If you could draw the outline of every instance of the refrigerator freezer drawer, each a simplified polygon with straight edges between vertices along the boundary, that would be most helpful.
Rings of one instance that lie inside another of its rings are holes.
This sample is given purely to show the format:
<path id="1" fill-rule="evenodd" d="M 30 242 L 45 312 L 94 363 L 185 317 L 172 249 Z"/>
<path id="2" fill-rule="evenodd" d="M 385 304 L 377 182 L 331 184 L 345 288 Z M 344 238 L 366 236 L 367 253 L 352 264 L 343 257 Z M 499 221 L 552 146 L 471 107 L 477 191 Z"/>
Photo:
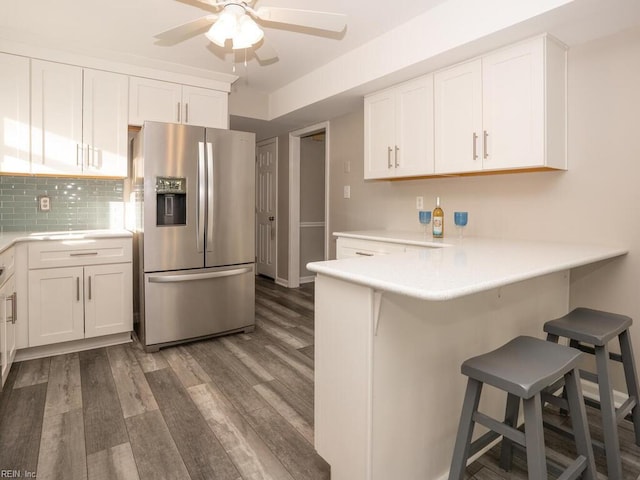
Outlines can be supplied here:
<path id="1" fill-rule="evenodd" d="M 239 265 L 241 266 L 192 270 L 185 272 L 145 273 L 145 288 L 144 341 L 145 346 L 177 342 L 217 334 L 249 327 L 255 324 L 254 288 L 255 284 L 254 264 Z"/>

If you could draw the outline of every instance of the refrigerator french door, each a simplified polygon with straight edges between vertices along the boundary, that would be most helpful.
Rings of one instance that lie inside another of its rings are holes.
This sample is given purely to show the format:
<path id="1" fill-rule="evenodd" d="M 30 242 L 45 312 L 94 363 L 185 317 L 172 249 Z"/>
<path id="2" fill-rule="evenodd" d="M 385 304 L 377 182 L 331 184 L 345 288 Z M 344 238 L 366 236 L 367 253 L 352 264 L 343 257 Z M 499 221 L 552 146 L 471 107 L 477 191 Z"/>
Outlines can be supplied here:
<path id="1" fill-rule="evenodd" d="M 146 122 L 134 140 L 134 192 L 139 204 L 136 209 L 139 214 L 136 231 L 137 248 L 139 252 L 140 307 L 139 338 L 148 351 L 163 346 L 219 334 L 250 330 L 254 327 L 255 195 L 255 139 L 253 133 L 153 122 Z"/>

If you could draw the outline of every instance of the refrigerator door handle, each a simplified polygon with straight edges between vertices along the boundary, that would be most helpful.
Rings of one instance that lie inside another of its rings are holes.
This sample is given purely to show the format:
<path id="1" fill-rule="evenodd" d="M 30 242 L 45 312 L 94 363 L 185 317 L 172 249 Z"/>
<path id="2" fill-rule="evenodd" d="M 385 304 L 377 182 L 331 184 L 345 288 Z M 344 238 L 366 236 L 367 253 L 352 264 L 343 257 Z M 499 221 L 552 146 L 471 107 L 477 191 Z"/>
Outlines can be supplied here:
<path id="1" fill-rule="evenodd" d="M 211 251 L 213 245 L 214 201 L 214 174 L 213 145 L 211 142 L 207 142 L 207 178 L 208 188 L 207 192 L 208 197 L 207 202 L 208 209 L 207 222 L 207 230 L 206 241 L 207 251 Z"/>
<path id="2" fill-rule="evenodd" d="M 197 252 L 203 252 L 204 231 L 205 219 L 205 204 L 206 186 L 205 163 L 205 157 L 204 142 L 198 142 L 198 170 L 197 174 L 198 178 L 198 190 L 197 213 L 196 220 L 197 224 L 196 228 L 197 232 Z"/>
<path id="3" fill-rule="evenodd" d="M 231 276 L 239 275 L 252 272 L 254 267 L 250 267 L 245 267 L 234 269 L 212 272 L 207 273 L 191 274 L 175 275 L 153 276 L 148 277 L 149 283 L 169 283 L 186 282 L 190 281 L 212 279 Z"/>

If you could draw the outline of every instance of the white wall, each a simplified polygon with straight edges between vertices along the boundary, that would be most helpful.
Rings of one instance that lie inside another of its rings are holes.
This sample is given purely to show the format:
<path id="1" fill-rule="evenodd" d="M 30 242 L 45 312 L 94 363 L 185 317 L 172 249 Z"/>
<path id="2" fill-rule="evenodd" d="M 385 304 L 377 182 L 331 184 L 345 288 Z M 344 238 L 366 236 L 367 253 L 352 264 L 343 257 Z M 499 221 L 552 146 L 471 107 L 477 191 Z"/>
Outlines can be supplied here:
<path id="1" fill-rule="evenodd" d="M 418 231 L 420 227 L 415 208 L 415 196 L 422 195 L 428 208 L 432 208 L 436 197 L 440 195 L 445 213 L 445 233 L 453 233 L 453 210 L 465 209 L 469 212 L 468 235 L 575 242 L 589 242 L 626 246 L 630 252 L 625 258 L 575 270 L 572 274 L 571 303 L 614 311 L 634 316 L 633 340 L 640 355 L 640 27 L 572 48 L 569 53 L 569 125 L 568 130 L 569 170 L 565 172 L 549 172 L 400 181 L 363 182 L 363 110 L 331 120 L 331 231 L 371 228 L 383 228 Z M 342 199 L 342 187 L 351 184 L 351 199 Z M 344 161 L 351 161 L 351 173 L 344 173 Z M 335 256 L 335 240 L 331 252 Z"/>

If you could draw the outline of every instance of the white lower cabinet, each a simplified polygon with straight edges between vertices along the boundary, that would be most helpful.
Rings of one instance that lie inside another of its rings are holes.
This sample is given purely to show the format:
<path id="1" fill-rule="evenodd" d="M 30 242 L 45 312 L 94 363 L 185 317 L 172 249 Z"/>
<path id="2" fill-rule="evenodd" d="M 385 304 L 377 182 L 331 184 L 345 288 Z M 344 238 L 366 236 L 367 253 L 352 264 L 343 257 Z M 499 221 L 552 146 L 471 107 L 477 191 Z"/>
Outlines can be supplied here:
<path id="1" fill-rule="evenodd" d="M 37 243 L 30 246 L 30 269 L 28 275 L 29 347 L 45 345 L 131 331 L 132 327 L 132 270 L 130 240 L 100 240 L 94 247 L 64 250 L 64 246 L 58 242 Z M 39 268 L 46 259 L 56 265 L 66 262 L 74 266 L 62 266 L 54 268 Z M 81 260 L 84 264 L 78 265 Z"/>
<path id="2" fill-rule="evenodd" d="M 405 252 L 405 245 L 397 243 L 378 241 L 367 240 L 354 238 L 339 237 L 337 240 L 337 247 L 336 258 L 339 259 L 380 255 L 384 255 L 392 253 L 400 253 Z"/>
<path id="3" fill-rule="evenodd" d="M 16 305 L 17 299 L 15 277 L 11 276 L 0 288 L 0 335 L 1 387 L 6 380 L 16 352 L 16 328 L 17 312 Z"/>

